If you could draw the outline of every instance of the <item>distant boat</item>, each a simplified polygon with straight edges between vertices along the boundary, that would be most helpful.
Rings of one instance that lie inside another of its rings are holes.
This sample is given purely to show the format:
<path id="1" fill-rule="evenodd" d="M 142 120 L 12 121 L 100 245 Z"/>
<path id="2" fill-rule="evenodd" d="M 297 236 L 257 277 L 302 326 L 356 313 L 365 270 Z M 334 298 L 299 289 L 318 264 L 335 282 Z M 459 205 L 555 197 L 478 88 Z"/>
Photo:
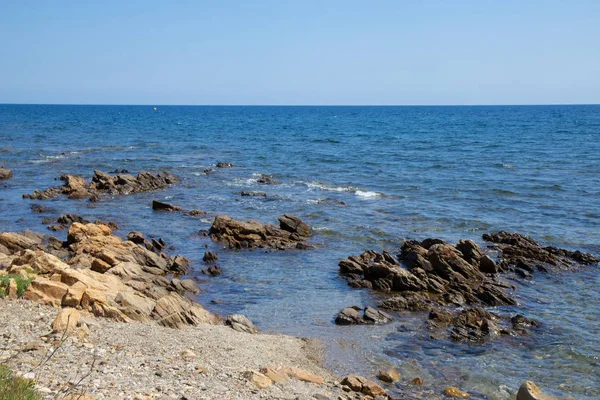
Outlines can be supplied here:
<path id="1" fill-rule="evenodd" d="M 155 111 L 158 109 L 155 107 L 152 109 Z"/>

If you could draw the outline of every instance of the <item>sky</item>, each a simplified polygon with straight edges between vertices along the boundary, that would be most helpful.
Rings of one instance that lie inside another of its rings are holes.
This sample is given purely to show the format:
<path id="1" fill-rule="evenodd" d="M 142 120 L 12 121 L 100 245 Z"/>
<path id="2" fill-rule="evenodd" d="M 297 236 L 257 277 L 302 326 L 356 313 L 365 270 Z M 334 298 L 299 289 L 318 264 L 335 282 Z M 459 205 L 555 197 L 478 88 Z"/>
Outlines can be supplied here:
<path id="1" fill-rule="evenodd" d="M 86 1 L 0 0 L 0 103 L 103 104 L 326 105 L 565 104 L 600 104 L 600 1 L 596 0 L 421 0 L 364 0 L 182 1 Z"/>

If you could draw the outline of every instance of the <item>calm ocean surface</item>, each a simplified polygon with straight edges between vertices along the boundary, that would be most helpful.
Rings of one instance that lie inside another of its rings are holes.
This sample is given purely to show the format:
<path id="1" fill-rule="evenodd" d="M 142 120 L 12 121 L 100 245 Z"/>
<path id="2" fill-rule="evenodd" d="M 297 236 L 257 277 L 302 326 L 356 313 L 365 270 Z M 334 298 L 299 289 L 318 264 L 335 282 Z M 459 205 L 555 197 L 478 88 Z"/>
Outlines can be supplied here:
<path id="1" fill-rule="evenodd" d="M 203 290 L 198 299 L 210 310 L 221 314 L 244 313 L 264 331 L 319 338 L 326 343 L 326 364 L 335 371 L 371 374 L 383 365 L 396 366 L 404 378 L 398 388 L 410 388 L 409 379 L 423 377 L 426 388 L 438 393 L 449 384 L 472 393 L 474 398 L 508 399 L 525 379 L 533 380 L 549 393 L 569 395 L 581 400 L 600 398 L 600 279 L 597 266 L 580 272 L 542 275 L 516 285 L 520 307 L 505 307 L 498 312 L 521 313 L 541 321 L 544 327 L 534 336 L 497 341 L 482 347 L 428 339 L 423 327 L 424 315 L 404 315 L 388 326 L 336 327 L 332 319 L 345 305 L 373 305 L 379 298 L 373 291 L 351 289 L 337 274 L 339 260 L 367 249 L 397 251 L 403 239 L 437 237 L 454 242 L 463 237 L 480 242 L 482 233 L 503 229 L 526 234 L 551 245 L 600 253 L 600 106 L 405 107 L 210 107 L 140 106 L 70 106 L 0 105 L 0 164 L 13 170 L 14 178 L 0 184 L 0 231 L 32 230 L 47 233 L 42 218 L 69 212 L 88 218 L 115 221 L 120 227 L 119 236 L 136 229 L 151 237 L 162 237 L 193 262 Z M 211 220 L 151 211 L 151 200 L 164 200 L 186 208 L 275 224 L 282 213 L 294 213 L 314 227 L 317 250 L 274 252 L 226 250 L 195 233 L 210 226 Z M 94 168 L 109 172 L 118 168 L 134 172 L 166 169 L 182 177 L 182 183 L 163 191 L 121 197 L 97 203 L 62 199 L 44 202 L 56 211 L 50 214 L 32 214 L 29 201 L 20 195 L 62 183 L 54 180 L 66 172 L 90 177 Z M 224 275 L 210 279 L 200 273 L 202 255 L 207 249 L 218 252 Z M 233 163 L 238 167 L 207 174 L 203 172 L 220 161 Z M 256 182 L 259 173 L 272 174 L 281 185 L 261 185 Z M 240 197 L 240 191 L 265 191 L 269 197 Z M 317 202 L 324 199 L 343 200 L 347 207 Z"/>

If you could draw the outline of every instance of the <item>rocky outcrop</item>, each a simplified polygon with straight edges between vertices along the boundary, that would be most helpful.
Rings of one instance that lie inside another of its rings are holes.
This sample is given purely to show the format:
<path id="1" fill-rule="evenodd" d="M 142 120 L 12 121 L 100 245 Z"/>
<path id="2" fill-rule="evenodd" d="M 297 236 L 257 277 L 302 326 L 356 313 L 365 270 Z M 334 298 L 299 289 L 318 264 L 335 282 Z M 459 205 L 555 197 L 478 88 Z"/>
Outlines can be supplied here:
<path id="1" fill-rule="evenodd" d="M 216 165 L 217 168 L 231 168 L 235 166 L 231 163 L 223 162 L 218 162 Z"/>
<path id="2" fill-rule="evenodd" d="M 214 240 L 222 243 L 233 249 L 252 248 L 269 248 L 281 250 L 291 248 L 297 248 L 302 249 L 307 248 L 306 241 L 311 232 L 307 225 L 298 218 L 290 214 L 286 214 L 280 217 L 280 227 L 278 228 L 273 225 L 265 224 L 255 221 L 243 222 L 232 218 L 226 215 L 217 215 L 209 231 L 209 236 Z"/>
<path id="3" fill-rule="evenodd" d="M 0 167 L 0 180 L 4 180 L 9 179 L 13 177 L 13 175 L 12 171 L 6 168 L 2 167 Z"/>
<path id="4" fill-rule="evenodd" d="M 491 246 L 500 253 L 500 260 L 498 268 L 503 271 L 512 271 L 523 277 L 529 277 L 536 271 L 540 271 L 545 272 L 551 269 L 558 270 L 570 270 L 582 265 L 588 265 L 600 263 L 600 259 L 590 254 L 579 251 L 571 251 L 551 246 L 543 247 L 532 238 L 516 233 L 509 233 L 501 230 L 500 232 L 483 235 L 483 239 L 495 244 Z"/>
<path id="5" fill-rule="evenodd" d="M 371 307 L 362 308 L 357 306 L 343 308 L 336 318 L 335 323 L 339 325 L 348 325 L 371 324 L 383 324 L 393 321 L 392 317 L 386 313 Z"/>
<path id="6" fill-rule="evenodd" d="M 32 273 L 33 280 L 25 293 L 24 298 L 59 307 L 76 307 L 100 317 L 106 317 L 121 321 L 155 321 L 163 326 L 178 327 L 189 324 L 217 323 L 218 319 L 198 304 L 185 297 L 186 292 L 197 290 L 197 286 L 193 281 L 170 278 L 172 263 L 167 259 L 131 241 L 123 241 L 112 233 L 107 225 L 73 223 L 69 229 L 66 243 L 69 253 L 65 261 L 42 250 L 33 240 L 7 233 L 1 233 L 0 238 L 11 247 L 12 260 L 8 268 L 8 273 Z"/>
<path id="7" fill-rule="evenodd" d="M 163 189 L 172 184 L 178 181 L 177 177 L 167 172 L 160 172 L 156 174 L 148 172 L 142 172 L 135 176 L 128 174 L 121 173 L 114 176 L 95 169 L 94 176 L 88 184 L 82 177 L 71 175 L 64 175 L 59 178 L 64 182 L 63 186 L 50 188 L 43 191 L 36 190 L 31 194 L 24 194 L 23 198 L 42 200 L 57 197 L 62 194 L 71 199 L 83 199 L 87 198 L 93 201 L 99 200 L 101 195 L 105 194 L 112 195 L 124 195 L 156 190 Z"/>
<path id="8" fill-rule="evenodd" d="M 339 262 L 340 272 L 346 278 L 351 286 L 371 288 L 382 292 L 397 292 L 396 297 L 383 301 L 378 305 L 382 308 L 396 311 L 401 310 L 425 311 L 435 305 L 450 305 L 461 306 L 478 304 L 494 306 L 517 304 L 507 291 L 508 286 L 499 281 L 496 276 L 481 272 L 480 261 L 484 256 L 480 248 L 474 242 L 460 241 L 457 247 L 437 239 L 429 239 L 422 242 L 408 241 L 403 245 L 399 260 L 386 252 L 381 254 L 373 251 L 368 251 L 358 256 L 352 256 Z"/>

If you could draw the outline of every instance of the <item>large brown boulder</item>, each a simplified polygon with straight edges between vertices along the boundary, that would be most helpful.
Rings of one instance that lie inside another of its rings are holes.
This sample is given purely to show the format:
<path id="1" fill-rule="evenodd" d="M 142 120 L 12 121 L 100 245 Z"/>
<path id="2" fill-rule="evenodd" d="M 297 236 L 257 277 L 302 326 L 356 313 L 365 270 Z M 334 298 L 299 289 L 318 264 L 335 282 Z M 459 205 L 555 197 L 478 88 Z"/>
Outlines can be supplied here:
<path id="1" fill-rule="evenodd" d="M 263 224 L 257 221 L 249 221 L 247 222 L 236 220 L 226 215 L 217 215 L 209 231 L 211 239 L 222 243 L 233 249 L 252 248 L 270 248 L 283 250 L 289 248 L 306 248 L 305 240 L 310 233 L 310 229 L 299 218 L 286 214 L 280 218 L 280 224 L 287 229 L 278 228 L 269 224 Z"/>

